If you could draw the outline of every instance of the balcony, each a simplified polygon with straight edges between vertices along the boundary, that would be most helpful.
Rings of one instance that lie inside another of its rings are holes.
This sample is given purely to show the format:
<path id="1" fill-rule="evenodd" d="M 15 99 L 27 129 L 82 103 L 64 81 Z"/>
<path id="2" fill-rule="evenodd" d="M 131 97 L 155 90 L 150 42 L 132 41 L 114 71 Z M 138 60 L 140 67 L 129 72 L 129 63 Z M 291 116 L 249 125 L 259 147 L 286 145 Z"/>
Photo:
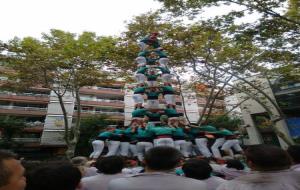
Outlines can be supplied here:
<path id="1" fill-rule="evenodd" d="M 0 105 L 0 114 L 10 115 L 31 116 L 45 116 L 47 112 L 47 108 L 29 107 L 10 106 L 4 105 Z"/>
<path id="2" fill-rule="evenodd" d="M 119 100 L 115 100 L 99 99 L 93 100 L 83 99 L 85 100 L 81 100 L 81 105 L 88 106 L 102 106 L 106 107 L 123 108 L 124 106 L 124 101 Z"/>
<path id="3" fill-rule="evenodd" d="M 110 116 L 108 117 L 115 120 L 124 120 L 124 112 L 116 112 L 102 111 L 86 110 L 82 110 L 81 113 L 82 117 L 86 117 L 92 115 L 99 114 L 99 115 L 101 114 Z M 76 115 L 77 111 L 75 109 L 73 116 L 76 117 Z"/>
<path id="4" fill-rule="evenodd" d="M 4 92 L 0 92 L 0 100 L 6 101 L 17 102 L 37 103 L 43 103 L 48 104 L 49 100 L 49 95 L 45 94 L 41 94 L 27 93 L 18 93 Z"/>
<path id="5" fill-rule="evenodd" d="M 80 94 L 97 95 L 101 95 L 107 97 L 116 96 L 114 97 L 118 96 L 116 97 L 124 96 L 125 94 L 123 90 L 121 89 L 105 88 L 101 87 L 97 87 L 97 89 L 94 88 L 84 87 L 80 89 Z"/>

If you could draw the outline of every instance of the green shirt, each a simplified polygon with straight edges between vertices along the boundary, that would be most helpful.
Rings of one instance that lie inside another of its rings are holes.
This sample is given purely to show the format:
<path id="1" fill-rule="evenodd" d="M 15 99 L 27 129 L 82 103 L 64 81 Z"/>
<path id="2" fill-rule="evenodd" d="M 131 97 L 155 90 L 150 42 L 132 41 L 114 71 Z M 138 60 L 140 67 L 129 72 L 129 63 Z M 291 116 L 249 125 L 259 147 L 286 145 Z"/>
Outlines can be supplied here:
<path id="1" fill-rule="evenodd" d="M 147 78 L 148 81 L 156 81 L 159 75 L 160 74 L 148 75 L 150 74 L 145 74 Z"/>
<path id="2" fill-rule="evenodd" d="M 149 92 L 147 92 L 147 98 L 151 100 L 159 99 L 158 98 L 158 97 L 160 93 L 161 92 L 154 91 L 156 92 L 151 91 Z"/>
<path id="3" fill-rule="evenodd" d="M 147 112 L 147 116 L 151 119 L 150 120 L 153 118 L 158 118 L 158 120 L 161 116 L 161 114 L 157 112 Z"/>
<path id="4" fill-rule="evenodd" d="M 134 94 L 141 94 L 145 93 L 145 87 L 138 87 L 134 89 Z"/>
<path id="5" fill-rule="evenodd" d="M 132 117 L 144 117 L 146 115 L 147 111 L 145 108 L 139 109 L 139 108 L 135 110 L 132 112 Z"/>
<path id="6" fill-rule="evenodd" d="M 158 67 L 162 73 L 163 74 L 170 74 L 170 70 L 168 68 L 162 67 Z"/>
<path id="7" fill-rule="evenodd" d="M 163 127 L 154 127 L 150 126 L 146 129 L 149 130 L 151 132 L 153 132 L 156 136 L 163 135 L 172 135 L 173 133 L 174 131 L 175 133 L 175 128 L 167 126 Z"/>
<path id="8" fill-rule="evenodd" d="M 184 129 L 182 128 L 175 128 L 175 131 L 173 132 L 173 136 L 183 137 L 187 135 L 184 133 Z"/>
<path id="9" fill-rule="evenodd" d="M 137 130 L 137 136 L 136 134 L 137 138 L 152 138 L 153 136 L 153 132 L 150 131 L 139 127 Z"/>
<path id="10" fill-rule="evenodd" d="M 162 90 L 164 93 L 170 92 L 168 93 L 174 93 L 175 91 L 172 86 L 164 86 L 163 85 Z"/>
<path id="11" fill-rule="evenodd" d="M 109 138 L 112 134 L 112 132 L 104 131 L 106 132 L 102 132 L 97 136 L 100 137 L 104 137 Z"/>
<path id="12" fill-rule="evenodd" d="M 141 74 L 145 74 L 145 72 L 149 69 L 146 67 L 139 67 L 141 68 L 137 69 L 137 73 Z"/>
<path id="13" fill-rule="evenodd" d="M 164 111 L 167 116 L 171 116 L 175 114 L 177 114 L 177 113 L 176 109 L 172 108 L 166 108 Z"/>

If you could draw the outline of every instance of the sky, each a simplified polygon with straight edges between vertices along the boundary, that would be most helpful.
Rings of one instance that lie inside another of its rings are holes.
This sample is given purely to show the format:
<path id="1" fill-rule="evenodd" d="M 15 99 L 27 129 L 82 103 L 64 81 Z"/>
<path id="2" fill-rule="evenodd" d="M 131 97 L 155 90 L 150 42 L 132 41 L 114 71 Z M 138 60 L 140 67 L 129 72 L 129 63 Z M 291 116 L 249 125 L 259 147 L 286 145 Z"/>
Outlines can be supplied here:
<path id="1" fill-rule="evenodd" d="M 156 10 L 162 6 L 160 3 L 154 0 L 0 0 L 0 40 L 5 42 L 15 37 L 16 36 L 20 38 L 28 36 L 39 38 L 41 37 L 41 33 L 48 33 L 52 29 L 59 29 L 70 32 L 79 34 L 85 31 L 95 32 L 99 36 L 109 36 L 107 35 L 117 36 L 126 29 L 125 21 L 129 21 L 133 19 L 133 17 L 147 12 Z M 203 19 L 219 15 L 224 14 L 232 10 L 240 9 L 242 7 L 230 5 L 232 6 L 212 7 L 207 9 L 198 17 Z M 254 15 L 252 15 L 252 21 L 258 18 Z M 247 20 L 251 19 L 249 16 Z"/>
<path id="2" fill-rule="evenodd" d="M 1 21 L 0 30 L 0 41 L 7 41 L 16 36 L 20 37 L 20 38 L 28 36 L 39 38 L 43 32 L 49 32 L 52 28 L 68 31 L 74 33 L 80 33 L 84 31 L 89 31 L 94 32 L 98 35 L 118 35 L 125 30 L 125 21 L 130 21 L 133 17 L 149 11 L 158 9 L 161 5 L 157 1 L 151 0 L 2 0 L 0 3 L 0 17 Z"/>

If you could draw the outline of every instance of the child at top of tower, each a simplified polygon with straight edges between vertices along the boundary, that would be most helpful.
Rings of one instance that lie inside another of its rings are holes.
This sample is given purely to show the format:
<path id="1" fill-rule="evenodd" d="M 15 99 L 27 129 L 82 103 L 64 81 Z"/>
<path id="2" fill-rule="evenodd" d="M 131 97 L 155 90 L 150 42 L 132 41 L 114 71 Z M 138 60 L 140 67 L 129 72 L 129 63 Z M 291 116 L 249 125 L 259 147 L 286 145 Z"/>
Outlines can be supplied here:
<path id="1" fill-rule="evenodd" d="M 148 46 L 153 46 L 151 47 L 155 49 L 160 48 L 160 43 L 158 41 L 157 37 L 159 33 L 157 32 L 152 32 L 151 34 L 144 37 L 138 44 L 140 46 L 141 50 L 144 50 L 148 48 Z"/>

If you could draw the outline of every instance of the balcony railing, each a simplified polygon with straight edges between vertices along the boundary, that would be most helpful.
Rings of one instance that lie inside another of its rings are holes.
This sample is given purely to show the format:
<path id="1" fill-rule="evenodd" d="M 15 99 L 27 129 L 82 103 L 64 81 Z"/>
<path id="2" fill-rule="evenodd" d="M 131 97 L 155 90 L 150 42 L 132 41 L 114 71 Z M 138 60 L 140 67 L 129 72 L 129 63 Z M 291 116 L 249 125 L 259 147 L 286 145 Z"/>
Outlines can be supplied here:
<path id="1" fill-rule="evenodd" d="M 92 101 L 101 102 L 116 103 L 124 103 L 124 101 L 120 100 L 115 100 L 103 99 L 99 99 L 85 98 L 79 98 L 83 101 Z"/>
<path id="2" fill-rule="evenodd" d="M 16 142 L 29 143 L 39 143 L 40 142 L 40 138 L 12 138 L 12 140 Z"/>
<path id="3" fill-rule="evenodd" d="M 31 107 L 26 107 L 12 106 L 0 105 L 0 109 L 13 109 L 25 111 L 46 111 L 47 109 L 47 108 Z"/>
<path id="4" fill-rule="evenodd" d="M 119 89 L 113 88 L 101 87 L 97 87 L 98 90 L 107 90 L 118 91 L 122 91 L 122 88 Z"/>
<path id="5" fill-rule="evenodd" d="M 16 93 L 10 92 L 0 91 L 0 96 L 1 94 L 8 95 L 23 96 L 28 96 L 43 97 L 48 97 L 51 95 L 47 94 L 42 94 L 28 93 Z"/>
<path id="6" fill-rule="evenodd" d="M 82 113 L 98 114 L 115 115 L 124 115 L 124 112 L 116 112 L 102 111 L 88 110 L 81 110 Z M 74 111 L 77 112 L 77 110 Z"/>

